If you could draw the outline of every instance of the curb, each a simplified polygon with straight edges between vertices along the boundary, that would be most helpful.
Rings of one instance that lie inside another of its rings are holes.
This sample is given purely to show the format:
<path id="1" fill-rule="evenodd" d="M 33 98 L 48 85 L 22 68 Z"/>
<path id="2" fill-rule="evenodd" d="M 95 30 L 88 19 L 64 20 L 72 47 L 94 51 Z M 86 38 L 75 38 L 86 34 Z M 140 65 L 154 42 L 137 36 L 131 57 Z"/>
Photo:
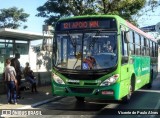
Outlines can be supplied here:
<path id="1" fill-rule="evenodd" d="M 19 109 L 28 109 L 34 107 L 41 106 L 39 105 L 45 104 L 52 101 L 57 100 L 64 98 L 65 97 L 60 96 L 56 96 L 56 97 L 49 99 L 39 102 L 35 103 L 31 105 L 27 105 L 20 108 L 16 108 Z"/>

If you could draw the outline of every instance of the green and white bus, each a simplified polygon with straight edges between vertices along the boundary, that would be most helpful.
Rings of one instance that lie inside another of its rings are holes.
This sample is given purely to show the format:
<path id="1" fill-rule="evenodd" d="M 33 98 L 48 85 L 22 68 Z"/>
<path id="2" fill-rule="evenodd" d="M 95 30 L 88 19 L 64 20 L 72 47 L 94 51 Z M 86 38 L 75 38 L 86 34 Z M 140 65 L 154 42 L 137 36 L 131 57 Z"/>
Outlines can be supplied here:
<path id="1" fill-rule="evenodd" d="M 120 17 L 115 15 L 92 15 L 88 16 L 79 16 L 61 19 L 56 23 L 53 44 L 53 58 L 52 81 L 52 91 L 54 95 L 65 96 L 75 96 L 78 101 L 84 101 L 84 97 L 94 98 L 98 98 L 116 100 L 121 100 L 128 101 L 130 98 L 132 93 L 145 85 L 151 88 L 152 81 L 156 77 L 158 69 L 158 45 L 155 39 L 150 36 L 133 25 Z"/>

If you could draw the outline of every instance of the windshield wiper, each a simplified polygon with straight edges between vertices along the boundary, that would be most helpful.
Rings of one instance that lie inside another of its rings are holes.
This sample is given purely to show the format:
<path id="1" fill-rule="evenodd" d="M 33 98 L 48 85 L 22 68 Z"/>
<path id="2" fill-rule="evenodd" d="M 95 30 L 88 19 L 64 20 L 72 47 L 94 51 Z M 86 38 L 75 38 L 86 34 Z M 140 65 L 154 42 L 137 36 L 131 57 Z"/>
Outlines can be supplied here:
<path id="1" fill-rule="evenodd" d="M 72 38 L 69 32 L 67 32 L 67 34 L 72 45 L 76 50 L 76 40 Z"/>
<path id="2" fill-rule="evenodd" d="M 77 59 L 73 67 L 74 70 L 76 64 L 77 64 L 79 57 L 81 57 L 81 55 L 79 54 L 76 55 L 76 40 L 73 38 L 71 36 L 69 32 L 67 32 L 67 34 L 72 45 L 74 49 L 74 53 L 75 51 L 74 55 L 76 58 Z"/>

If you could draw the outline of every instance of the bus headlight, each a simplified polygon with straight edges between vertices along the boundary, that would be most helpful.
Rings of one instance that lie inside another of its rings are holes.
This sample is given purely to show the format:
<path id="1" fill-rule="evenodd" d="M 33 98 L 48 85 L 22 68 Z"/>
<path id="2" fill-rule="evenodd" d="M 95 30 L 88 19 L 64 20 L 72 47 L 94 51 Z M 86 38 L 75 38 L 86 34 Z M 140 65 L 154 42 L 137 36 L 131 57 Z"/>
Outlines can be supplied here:
<path id="1" fill-rule="evenodd" d="M 63 80 L 58 76 L 55 74 L 53 74 L 53 78 L 56 83 L 59 84 L 65 84 Z"/>
<path id="2" fill-rule="evenodd" d="M 113 84 L 118 80 L 119 76 L 119 74 L 116 74 L 112 76 L 101 83 L 100 86 L 108 86 Z"/>

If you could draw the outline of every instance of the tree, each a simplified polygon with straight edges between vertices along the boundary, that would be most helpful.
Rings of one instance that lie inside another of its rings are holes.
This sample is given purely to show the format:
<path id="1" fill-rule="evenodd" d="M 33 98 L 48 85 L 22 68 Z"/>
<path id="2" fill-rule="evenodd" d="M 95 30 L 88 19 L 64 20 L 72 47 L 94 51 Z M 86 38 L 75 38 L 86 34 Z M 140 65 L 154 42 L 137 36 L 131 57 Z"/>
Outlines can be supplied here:
<path id="1" fill-rule="evenodd" d="M 152 10 L 156 7 L 157 7 L 158 2 L 155 1 L 157 0 L 48 0 L 44 5 L 37 8 L 38 12 L 40 12 L 36 15 L 39 17 L 46 17 L 45 23 L 49 25 L 53 25 L 59 18 L 71 16 L 86 15 L 105 14 L 109 14 L 118 15 L 127 20 L 131 22 L 136 25 L 137 21 L 136 17 L 137 18 L 144 14 L 143 10 L 142 12 L 141 10 L 147 6 L 149 6 L 149 10 L 148 8 L 145 12 Z"/>
<path id="2" fill-rule="evenodd" d="M 148 2 L 146 2 L 144 7 L 140 10 L 139 10 L 137 14 L 133 15 L 132 18 L 135 22 L 139 22 L 141 25 L 142 23 L 143 25 L 144 21 L 149 22 L 150 22 L 150 21 L 152 17 L 152 16 L 157 16 L 157 14 L 155 15 L 154 12 L 159 9 L 156 9 L 159 7 L 160 3 L 160 2 L 157 1 L 159 0 L 145 0 Z"/>
<path id="3" fill-rule="evenodd" d="M 46 17 L 47 19 L 46 18 L 45 22 L 50 25 L 57 21 L 59 18 L 63 17 L 72 16 L 70 15 L 74 16 L 87 14 L 89 13 L 94 14 L 95 12 L 96 11 L 92 8 L 94 7 L 93 4 L 94 0 L 86 0 L 88 1 L 84 0 L 48 0 L 44 5 L 37 8 L 37 10 L 40 12 L 36 15 L 42 17 Z"/>
<path id="4" fill-rule="evenodd" d="M 138 13 L 140 9 L 141 9 L 145 6 L 146 2 L 146 0 L 101 0 L 100 2 L 99 11 L 100 13 L 105 14 L 109 14 L 118 15 L 127 20 L 131 22 L 136 25 L 137 25 L 135 20 L 134 20 L 132 16 Z"/>
<path id="5" fill-rule="evenodd" d="M 0 28 L 10 28 L 15 29 L 19 28 L 22 24 L 22 22 L 26 22 L 28 17 L 29 17 L 29 14 L 23 12 L 25 11 L 22 9 L 23 8 L 19 9 L 15 7 L 11 7 L 13 8 L 4 9 L 0 9 Z M 23 26 L 24 29 L 28 27 L 27 26 Z"/>

